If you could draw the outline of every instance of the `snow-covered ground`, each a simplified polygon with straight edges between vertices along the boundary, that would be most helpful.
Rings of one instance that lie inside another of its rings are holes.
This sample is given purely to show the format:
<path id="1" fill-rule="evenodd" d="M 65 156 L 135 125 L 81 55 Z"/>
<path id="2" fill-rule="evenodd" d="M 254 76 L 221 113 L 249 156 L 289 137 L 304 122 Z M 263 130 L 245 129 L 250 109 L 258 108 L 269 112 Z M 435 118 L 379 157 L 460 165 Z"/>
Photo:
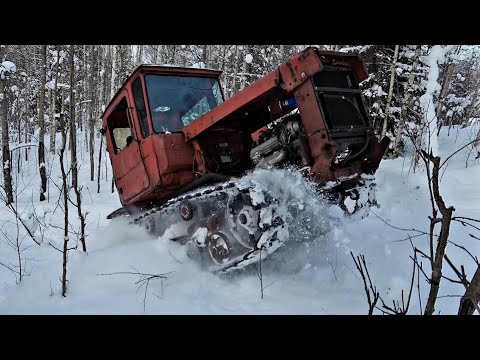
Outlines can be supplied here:
<path id="1" fill-rule="evenodd" d="M 111 172 L 109 162 L 103 156 L 101 190 L 97 194 L 97 183 L 91 181 L 87 155 L 80 145 L 79 154 L 81 158 L 80 183 L 83 187 L 83 209 L 87 212 L 87 253 L 82 252 L 81 246 L 68 252 L 68 292 L 66 298 L 61 295 L 62 254 L 53 247 L 61 248 L 63 244 L 63 210 L 57 203 L 61 181 L 58 163 L 48 164 L 47 169 L 51 176 L 48 202 L 38 202 L 39 175 L 33 149 L 28 162 L 22 161 L 22 175 L 14 177 L 18 195 L 16 209 L 41 245 L 36 245 L 4 204 L 0 205 L 0 262 L 18 271 L 18 254 L 10 245 L 19 237 L 23 270 L 26 275 L 18 285 L 14 272 L 0 265 L 0 313 L 7 314 L 367 314 L 368 308 L 363 283 L 350 254 L 364 254 L 372 281 L 389 306 L 393 300 L 401 300 L 402 289 L 408 294 L 412 272 L 412 248 L 408 236 L 418 248 L 428 251 L 427 236 L 417 236 L 417 231 L 404 231 L 397 228 L 413 229 L 428 232 L 430 209 L 429 194 L 425 173 L 412 171 L 410 157 L 383 161 L 376 175 L 378 208 L 374 207 L 367 218 L 343 216 L 340 210 L 311 195 L 309 185 L 291 174 L 275 171 L 268 179 L 269 187 L 281 187 L 296 201 L 304 203 L 306 211 L 292 221 L 291 240 L 262 263 L 263 299 L 259 277 L 253 267 L 245 271 L 222 277 L 202 271 L 185 254 L 183 248 L 176 243 L 162 238 L 152 238 L 145 231 L 122 220 L 107 220 L 105 216 L 120 206 L 117 194 L 111 192 Z M 480 219 L 480 162 L 468 146 L 451 159 L 442 178 L 440 190 L 446 203 L 455 207 L 455 215 Z M 443 129 L 438 140 L 438 148 L 443 159 L 472 139 L 478 130 L 478 125 L 462 128 Z M 456 314 L 460 298 L 450 295 L 463 295 L 464 287 L 443 280 L 435 313 Z M 480 237 L 479 231 L 454 222 L 449 240 L 466 247 L 474 256 L 480 253 L 480 242 L 467 234 Z M 467 275 L 471 278 L 476 265 L 462 249 L 449 244 L 446 253 L 457 266 L 464 265 Z M 419 295 L 416 279 L 409 314 L 421 313 L 420 304 L 424 307 L 428 292 L 428 284 L 420 274 Z M 147 283 L 136 273 L 165 274 L 165 279 L 153 279 Z M 79 223 L 75 209 L 70 207 L 71 231 L 78 231 Z M 455 275 L 445 263 L 443 275 L 455 279 Z M 76 246 L 76 235 L 71 233 L 69 246 Z M 258 172 L 258 181 L 265 181 L 265 174 Z M 430 270 L 427 261 L 422 260 L 425 271 Z M 310 236 L 310 241 L 300 241 L 305 234 Z"/>

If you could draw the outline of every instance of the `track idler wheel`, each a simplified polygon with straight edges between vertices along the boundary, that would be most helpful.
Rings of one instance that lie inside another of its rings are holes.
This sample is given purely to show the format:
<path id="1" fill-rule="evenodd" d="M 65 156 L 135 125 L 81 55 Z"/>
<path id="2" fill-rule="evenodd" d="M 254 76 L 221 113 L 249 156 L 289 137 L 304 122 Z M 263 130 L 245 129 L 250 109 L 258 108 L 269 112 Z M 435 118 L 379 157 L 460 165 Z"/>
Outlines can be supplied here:
<path id="1" fill-rule="evenodd" d="M 184 200 L 180 203 L 179 208 L 181 218 L 185 221 L 189 221 L 193 216 L 193 207 L 191 203 L 187 200 Z"/>
<path id="2" fill-rule="evenodd" d="M 207 239 L 207 250 L 208 254 L 213 262 L 218 265 L 222 265 L 224 262 L 229 260 L 231 255 L 231 244 L 225 233 L 217 231 L 209 235 Z"/>

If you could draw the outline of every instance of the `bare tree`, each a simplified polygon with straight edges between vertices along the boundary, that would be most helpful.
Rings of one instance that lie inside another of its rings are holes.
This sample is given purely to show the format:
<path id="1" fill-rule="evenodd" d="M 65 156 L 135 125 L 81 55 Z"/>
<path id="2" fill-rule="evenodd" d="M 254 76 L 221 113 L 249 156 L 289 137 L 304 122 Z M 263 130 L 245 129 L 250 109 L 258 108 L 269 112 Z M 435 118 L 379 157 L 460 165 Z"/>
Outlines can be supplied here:
<path id="1" fill-rule="evenodd" d="M 426 315 L 432 315 L 435 310 L 435 305 L 438 295 L 442 274 L 443 262 L 447 245 L 453 213 L 455 210 L 453 206 L 447 207 L 440 193 L 439 182 L 439 174 L 441 166 L 440 162 L 441 158 L 425 151 L 421 149 L 420 153 L 422 158 L 426 165 L 432 212 L 430 219 L 430 253 L 428 257 L 430 261 L 432 269 L 431 275 L 429 279 L 430 289 L 424 313 Z M 437 224 L 441 223 L 440 232 L 436 241 L 434 238 L 434 231 Z M 442 217 L 437 217 L 439 211 Z M 431 170 L 430 163 L 434 165 Z"/>
<path id="2" fill-rule="evenodd" d="M 57 97 L 58 79 L 59 73 L 60 51 L 60 46 L 58 45 L 55 47 L 56 51 L 56 55 L 55 70 L 53 90 L 51 101 L 51 107 L 50 114 L 51 112 L 50 122 L 49 127 L 50 125 L 50 153 L 55 155 L 56 142 L 56 138 L 57 122 L 56 118 L 57 112 Z"/>
<path id="3" fill-rule="evenodd" d="M 65 167 L 64 160 L 64 156 L 66 145 L 66 128 L 64 118 L 63 116 L 60 116 L 60 129 L 62 137 L 62 142 L 59 151 L 59 155 L 60 166 L 62 178 L 62 188 L 61 192 L 63 196 L 64 222 L 64 226 L 62 260 L 62 275 L 61 279 L 62 287 L 62 296 L 66 297 L 67 289 L 67 269 L 68 249 L 69 233 L 68 229 L 69 225 L 68 196 L 67 173 Z M 71 56 L 73 56 L 73 52 L 71 47 Z M 72 99 L 70 99 L 70 103 L 72 104 Z"/>
<path id="4" fill-rule="evenodd" d="M 394 152 L 396 156 L 399 156 L 401 152 L 402 142 L 402 138 L 405 126 L 407 109 L 408 110 L 410 105 L 410 101 L 412 96 L 410 92 L 407 92 L 404 97 L 404 104 L 402 107 L 400 121 L 397 128 L 395 144 L 395 148 Z M 420 58 L 421 52 L 421 44 L 416 47 L 414 58 L 413 61 L 412 70 L 409 75 L 408 80 L 407 88 L 411 88 L 414 82 L 415 78 L 415 74 L 414 69 L 416 69 Z"/>
<path id="5" fill-rule="evenodd" d="M 80 220 L 80 241 L 82 245 L 82 249 L 85 253 L 87 251 L 85 238 L 86 238 L 85 230 L 86 224 L 86 215 L 82 213 L 82 202 L 81 189 L 78 185 L 78 162 L 77 157 L 76 134 L 77 133 L 75 118 L 75 93 L 74 91 L 75 83 L 74 52 L 74 46 L 71 44 L 69 49 L 70 55 L 70 97 L 69 108 L 70 120 L 69 122 L 70 126 L 69 130 L 70 138 L 71 161 L 72 185 L 76 195 L 76 202 L 75 206 L 77 209 L 77 213 Z"/>
<path id="6" fill-rule="evenodd" d="M 110 85 L 110 98 L 114 97 L 116 86 L 116 72 L 117 64 L 116 66 L 117 60 L 117 48 L 116 44 L 111 46 L 110 57 L 111 70 Z"/>
<path id="7" fill-rule="evenodd" d="M 100 182 L 101 166 L 103 147 L 103 135 L 102 133 L 100 137 L 99 154 L 98 164 L 97 175 L 97 193 L 100 193 Z"/>
<path id="8" fill-rule="evenodd" d="M 390 113 L 390 106 L 393 94 L 394 83 L 395 77 L 397 58 L 398 60 L 399 45 L 396 45 L 395 47 L 393 61 L 392 59 L 391 72 L 389 89 L 385 113 L 385 117 L 383 125 L 381 135 L 381 139 L 385 136 L 387 130 L 389 111 Z"/>
<path id="9" fill-rule="evenodd" d="M 41 45 L 41 71 L 38 107 L 39 138 L 38 153 L 38 159 L 40 178 L 41 183 L 40 186 L 40 201 L 46 200 L 45 195 L 47 183 L 46 170 L 45 147 L 44 143 L 45 133 L 45 123 L 44 119 L 45 109 L 45 97 L 46 75 L 46 45 Z"/>
<path id="10" fill-rule="evenodd" d="M 439 125 L 437 131 L 437 136 L 439 135 L 441 128 L 443 124 L 443 121 L 440 121 L 442 118 L 442 111 L 447 93 L 449 88 L 452 77 L 455 67 L 455 63 L 450 58 L 449 61 L 444 72 L 440 94 L 435 112 L 437 119 L 439 119 Z M 458 53 L 460 50 L 460 46 L 458 46 L 456 52 Z"/>
<path id="11" fill-rule="evenodd" d="M 95 104 L 94 100 L 95 96 L 95 90 L 96 90 L 94 86 L 95 82 L 96 68 L 96 57 L 94 53 L 94 45 L 90 45 L 89 49 L 90 55 L 89 87 L 88 92 L 88 107 L 89 111 L 88 115 L 89 135 L 89 146 L 90 168 L 90 180 L 94 182 L 94 147 L 95 129 L 94 108 Z"/>
<path id="12" fill-rule="evenodd" d="M 5 200 L 7 205 L 14 202 L 11 171 L 12 166 L 11 159 L 9 134 L 8 113 L 8 98 L 6 88 L 7 77 L 15 69 L 5 69 L 0 62 L 0 120 L 2 128 L 2 165 L 4 181 L 4 189 L 6 194 L 6 198 Z"/>

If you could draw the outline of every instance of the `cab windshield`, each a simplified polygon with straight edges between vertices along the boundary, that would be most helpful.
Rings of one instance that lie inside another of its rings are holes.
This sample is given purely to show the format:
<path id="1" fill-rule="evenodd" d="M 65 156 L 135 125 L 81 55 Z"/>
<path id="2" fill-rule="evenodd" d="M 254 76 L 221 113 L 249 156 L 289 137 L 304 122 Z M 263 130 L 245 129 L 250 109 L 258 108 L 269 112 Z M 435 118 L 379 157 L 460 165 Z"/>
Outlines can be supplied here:
<path id="1" fill-rule="evenodd" d="M 223 102 L 223 97 L 218 80 L 214 78 L 184 76 L 158 75 L 152 75 L 150 74 L 145 76 L 146 85 L 150 111 L 152 118 L 153 130 L 157 133 L 164 133 L 180 131 L 182 128 Z"/>

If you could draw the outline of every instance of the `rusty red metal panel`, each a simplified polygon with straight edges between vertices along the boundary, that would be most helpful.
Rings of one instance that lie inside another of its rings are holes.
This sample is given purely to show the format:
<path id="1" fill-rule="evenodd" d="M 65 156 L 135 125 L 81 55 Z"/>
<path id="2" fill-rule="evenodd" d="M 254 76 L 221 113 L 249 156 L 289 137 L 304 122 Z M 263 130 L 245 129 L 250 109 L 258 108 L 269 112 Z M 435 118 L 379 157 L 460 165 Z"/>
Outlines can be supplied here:
<path id="1" fill-rule="evenodd" d="M 345 63 L 352 68 L 353 72 L 354 72 L 358 82 L 360 82 L 368 78 L 368 73 L 366 67 L 357 54 L 335 52 L 318 50 L 316 49 L 315 51 L 318 55 L 321 61 L 327 64 L 334 64 Z"/>
<path id="2" fill-rule="evenodd" d="M 229 115 L 241 109 L 259 97 L 264 95 L 272 91 L 277 87 L 279 80 L 278 71 L 274 71 L 233 96 L 187 126 L 182 131 L 184 132 L 186 141 L 194 138 L 213 125 L 224 119 Z"/>
<path id="3" fill-rule="evenodd" d="M 193 146 L 185 141 L 183 133 L 175 133 L 173 134 L 157 134 L 153 136 L 154 147 L 155 147 L 157 170 L 160 175 L 171 173 L 182 170 L 189 170 L 193 172 Z"/>
<path id="4" fill-rule="evenodd" d="M 122 204 L 127 202 L 149 187 L 150 183 L 140 152 L 139 146 L 137 142 L 133 142 L 117 154 L 112 157 L 112 166 L 115 170 L 117 188 L 121 199 Z"/>
<path id="5" fill-rule="evenodd" d="M 298 108 L 302 117 L 302 120 L 313 160 L 313 165 L 311 170 L 312 174 L 318 182 L 322 182 L 327 175 L 331 162 L 336 150 L 336 143 L 330 142 L 320 108 L 318 104 L 312 79 L 309 79 L 298 88 L 295 92 L 295 96 Z"/>
<path id="6" fill-rule="evenodd" d="M 279 71 L 281 75 L 281 87 L 288 92 L 293 90 L 303 83 L 303 82 L 316 73 L 322 70 L 323 66 L 314 48 L 307 48 L 307 49 L 296 55 L 285 63 L 279 66 Z"/>

